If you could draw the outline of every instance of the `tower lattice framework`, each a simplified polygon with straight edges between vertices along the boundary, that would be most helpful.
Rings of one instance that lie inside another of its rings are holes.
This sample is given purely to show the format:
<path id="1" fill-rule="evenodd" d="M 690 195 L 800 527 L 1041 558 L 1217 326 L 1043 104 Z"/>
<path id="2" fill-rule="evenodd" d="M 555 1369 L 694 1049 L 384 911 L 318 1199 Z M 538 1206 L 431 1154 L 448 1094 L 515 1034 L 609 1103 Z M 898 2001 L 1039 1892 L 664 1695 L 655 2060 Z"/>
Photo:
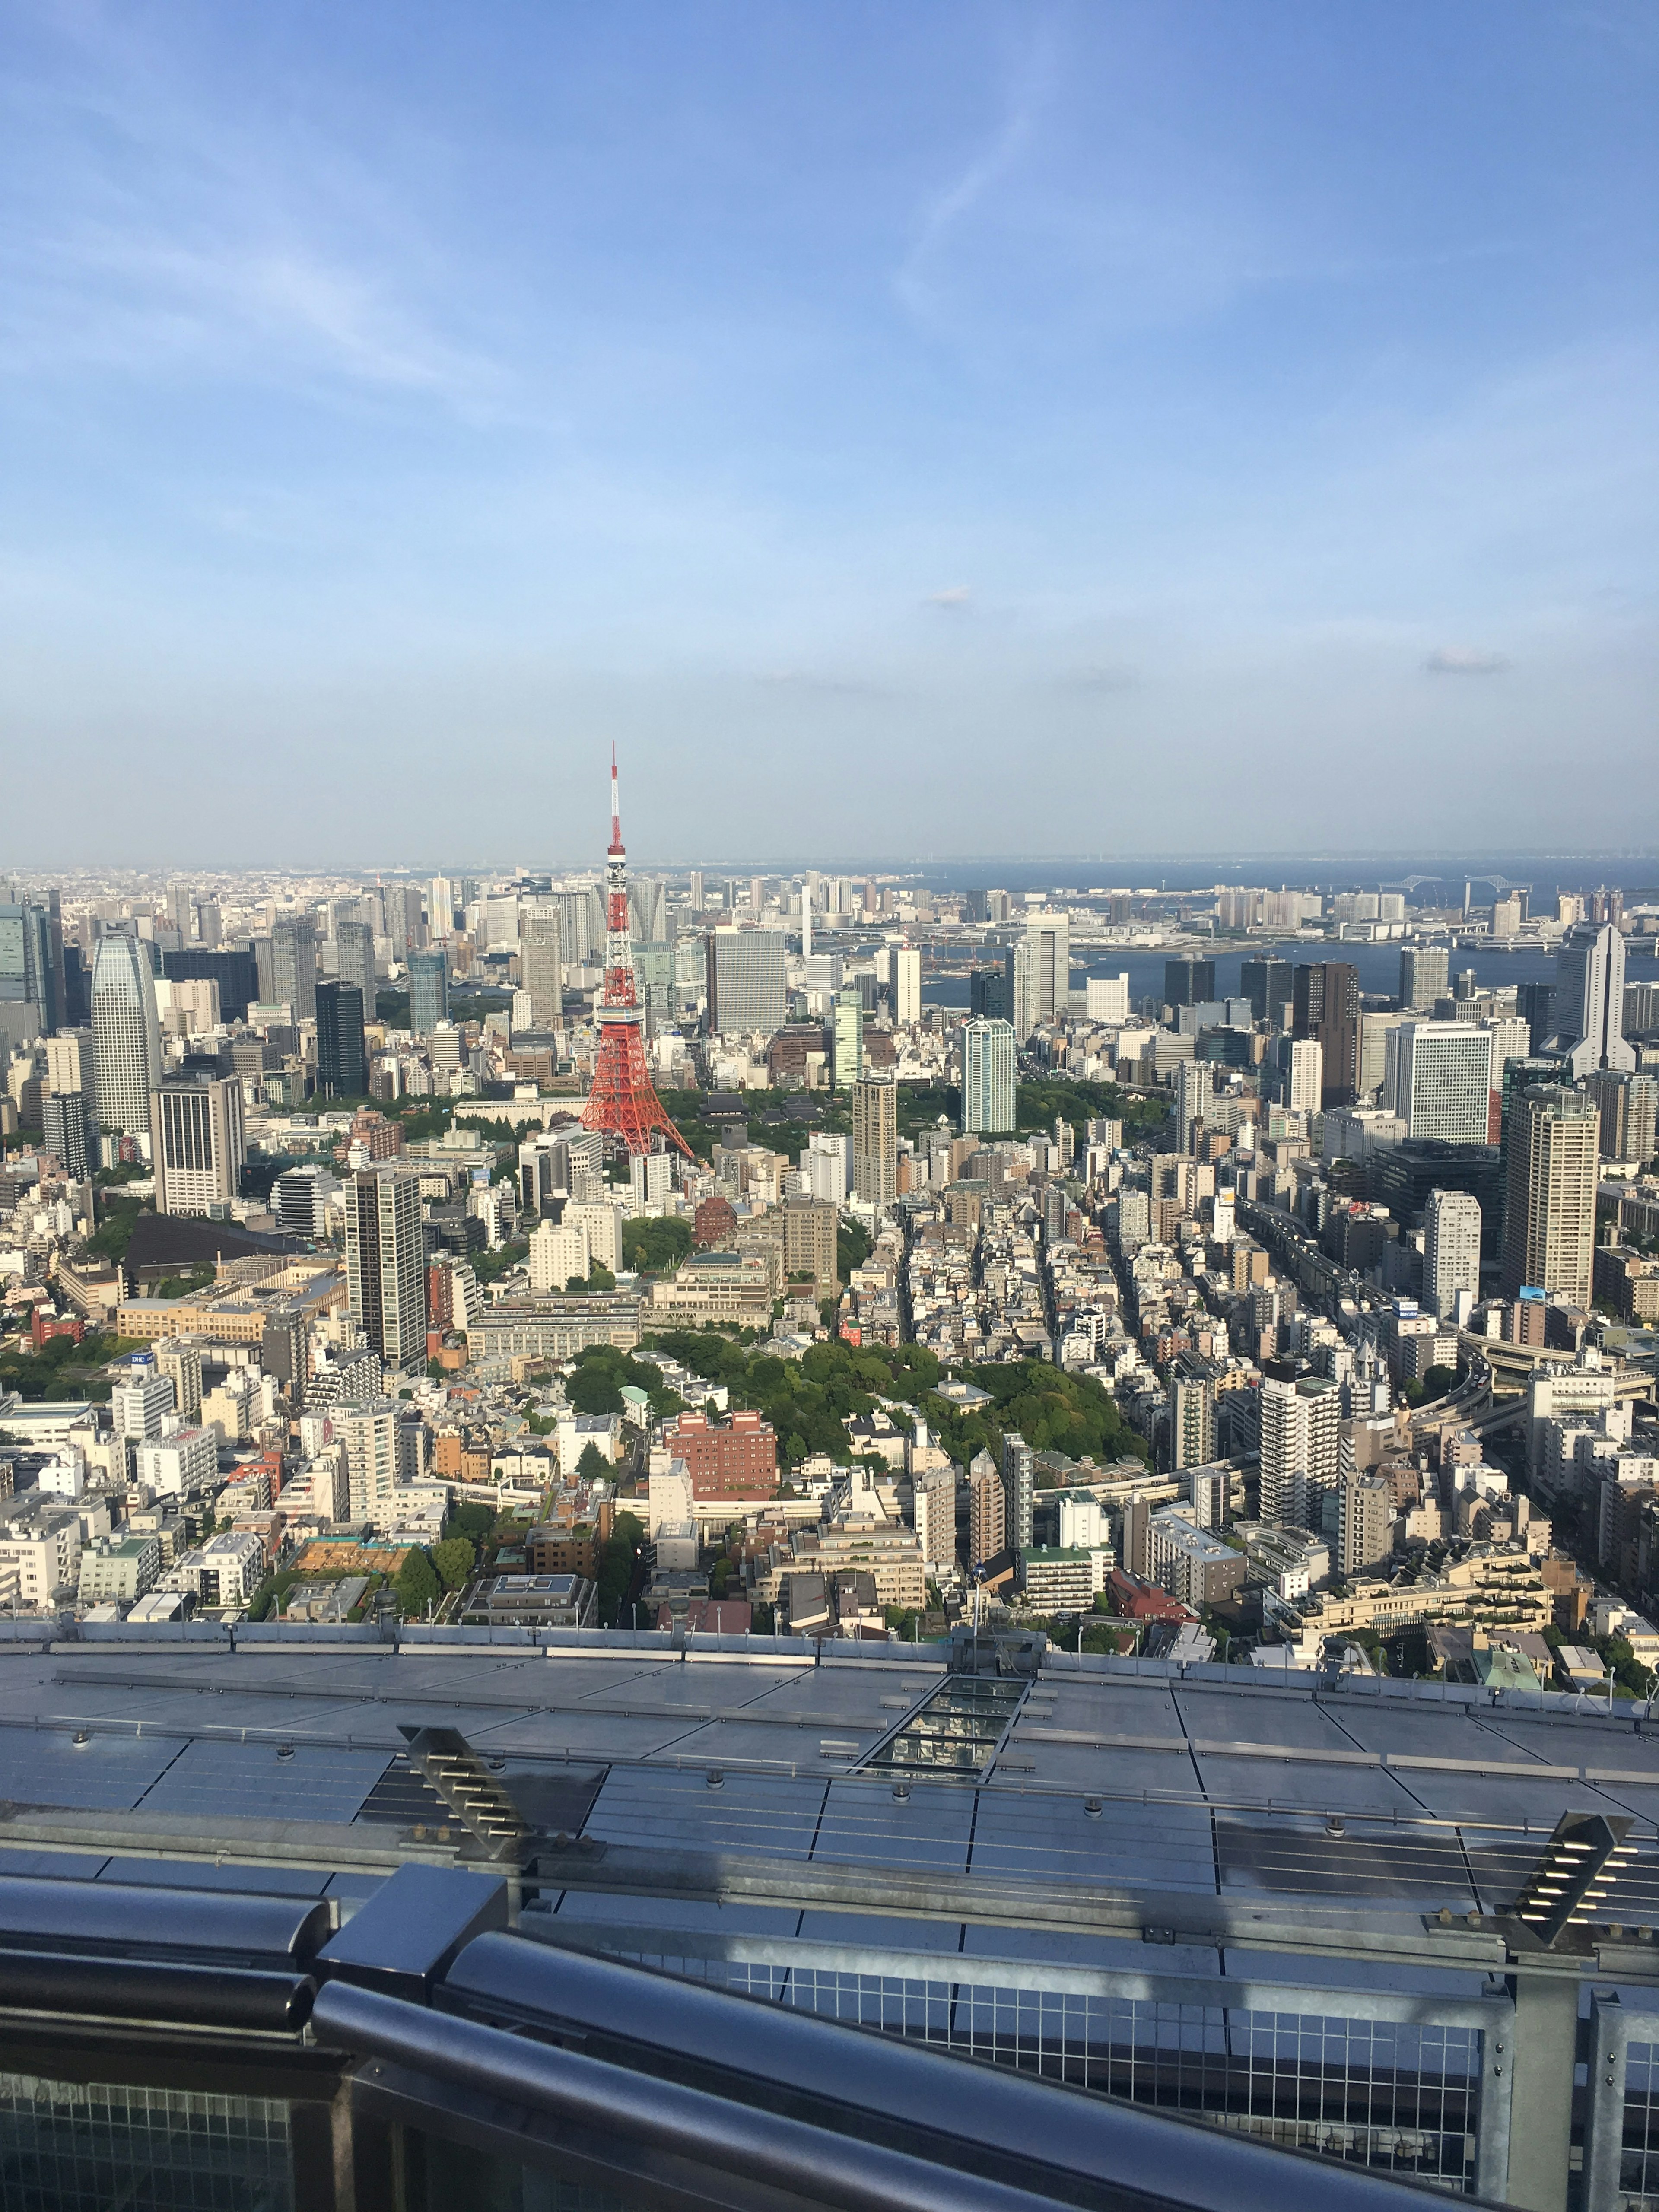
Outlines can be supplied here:
<path id="1" fill-rule="evenodd" d="M 656 1093 L 646 1060 L 643 1021 L 632 956 L 625 852 L 621 837 L 617 765 L 613 746 L 611 769 L 611 836 L 606 863 L 606 946 L 605 975 L 598 1012 L 599 1042 L 590 1096 L 581 1116 L 584 1127 L 606 1134 L 626 1146 L 630 1156 L 651 1152 L 660 1137 L 690 1159 L 692 1150 L 672 1123 Z"/>

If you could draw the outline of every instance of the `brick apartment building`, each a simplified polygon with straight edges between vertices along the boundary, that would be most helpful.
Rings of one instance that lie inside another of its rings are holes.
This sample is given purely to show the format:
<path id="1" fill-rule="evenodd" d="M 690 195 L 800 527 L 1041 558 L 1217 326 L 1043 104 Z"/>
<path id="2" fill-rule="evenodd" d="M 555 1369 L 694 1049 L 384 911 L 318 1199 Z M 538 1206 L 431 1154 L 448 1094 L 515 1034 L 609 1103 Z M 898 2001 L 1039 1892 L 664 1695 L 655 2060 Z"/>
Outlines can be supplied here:
<path id="1" fill-rule="evenodd" d="M 665 1431 L 664 1443 L 672 1455 L 684 1461 L 690 1477 L 693 1498 L 765 1498 L 775 1495 L 779 1486 L 775 1429 L 755 1411 L 735 1411 L 727 1421 L 719 1424 L 702 1413 L 683 1413 Z"/>

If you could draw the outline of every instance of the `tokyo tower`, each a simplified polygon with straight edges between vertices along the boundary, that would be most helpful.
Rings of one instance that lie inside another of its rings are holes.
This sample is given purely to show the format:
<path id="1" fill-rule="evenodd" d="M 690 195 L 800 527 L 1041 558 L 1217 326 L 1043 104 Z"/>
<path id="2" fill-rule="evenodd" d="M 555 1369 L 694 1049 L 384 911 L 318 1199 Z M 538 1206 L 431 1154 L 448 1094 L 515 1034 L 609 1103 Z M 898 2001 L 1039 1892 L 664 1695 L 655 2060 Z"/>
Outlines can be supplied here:
<path id="1" fill-rule="evenodd" d="M 606 940 L 605 976 L 597 1012 L 599 1042 L 591 1093 L 581 1116 L 584 1127 L 604 1133 L 624 1146 L 631 1157 L 664 1148 L 655 1140 L 665 1138 L 689 1158 L 696 1156 L 669 1118 L 656 1093 L 647 1069 L 631 946 L 625 852 L 621 837 L 615 745 L 611 769 L 611 835 L 606 865 Z"/>

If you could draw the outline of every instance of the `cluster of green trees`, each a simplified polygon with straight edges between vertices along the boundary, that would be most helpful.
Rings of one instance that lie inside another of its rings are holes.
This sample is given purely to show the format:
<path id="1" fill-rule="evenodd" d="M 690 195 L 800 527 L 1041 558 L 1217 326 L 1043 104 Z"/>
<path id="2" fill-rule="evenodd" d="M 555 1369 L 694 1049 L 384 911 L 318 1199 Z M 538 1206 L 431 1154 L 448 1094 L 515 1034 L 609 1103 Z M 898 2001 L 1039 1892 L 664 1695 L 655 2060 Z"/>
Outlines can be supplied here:
<path id="1" fill-rule="evenodd" d="M 1107 1460 L 1132 1455 L 1148 1458 L 1151 1449 L 1124 1419 L 1112 1398 L 1097 1382 L 1035 1361 L 963 1369 L 964 1376 L 990 1395 L 991 1404 L 964 1409 L 938 1395 L 940 1368 L 935 1353 L 919 1345 L 855 1347 L 841 1341 L 815 1345 L 797 1362 L 712 1332 L 672 1331 L 653 1337 L 647 1343 L 704 1378 L 726 1383 L 733 1403 L 759 1410 L 777 1432 L 781 1459 L 791 1468 L 819 1451 L 844 1464 L 852 1456 L 843 1422 L 850 1415 L 868 1414 L 884 1398 L 915 1406 L 954 1460 L 963 1465 L 982 1448 L 998 1455 L 1004 1433 L 1018 1433 L 1036 1449 Z"/>
<path id="2" fill-rule="evenodd" d="M 648 1395 L 653 1418 L 666 1419 L 682 1409 L 683 1401 L 665 1386 L 660 1369 L 647 1359 L 637 1358 L 611 1346 L 592 1346 L 583 1348 L 565 1385 L 567 1400 L 576 1412 L 588 1415 L 620 1414 L 626 1409 L 622 1392 L 624 1385 L 644 1390 Z"/>
<path id="3" fill-rule="evenodd" d="M 77 1345 L 67 1335 L 50 1339 L 37 1355 L 31 1350 L 0 1351 L 0 1391 L 15 1391 L 26 1400 L 48 1400 L 66 1397 L 108 1399 L 111 1382 L 98 1371 L 110 1361 L 139 1346 L 110 1334 L 91 1332 Z"/>
<path id="4" fill-rule="evenodd" d="M 1083 1082 L 1058 1078 L 1031 1078 L 1020 1080 L 1017 1094 L 1017 1121 L 1020 1130 L 1050 1128 L 1057 1117 L 1068 1122 L 1080 1137 L 1085 1125 L 1089 1119 L 1114 1118 L 1122 1121 L 1127 1141 L 1154 1136 L 1168 1119 L 1170 1107 L 1164 1099 L 1133 1096 L 1112 1083 Z"/>
<path id="5" fill-rule="evenodd" d="M 90 1251 L 115 1262 L 125 1259 L 139 1214 L 153 1210 L 153 1200 L 107 1197 L 100 1194 L 98 1201 L 99 1224 L 86 1243 Z"/>
<path id="6" fill-rule="evenodd" d="M 624 1222 L 622 1237 L 623 1267 L 633 1271 L 658 1273 L 673 1271 L 684 1261 L 692 1249 L 693 1234 L 690 1224 L 678 1218 L 635 1218 Z"/>
<path id="7" fill-rule="evenodd" d="M 601 1625 L 629 1626 L 633 1623 L 623 1615 L 635 1583 L 640 1552 L 646 1534 L 641 1522 L 630 1512 L 621 1511 L 616 1516 L 611 1537 L 600 1549 L 596 1569 L 598 1612 Z"/>

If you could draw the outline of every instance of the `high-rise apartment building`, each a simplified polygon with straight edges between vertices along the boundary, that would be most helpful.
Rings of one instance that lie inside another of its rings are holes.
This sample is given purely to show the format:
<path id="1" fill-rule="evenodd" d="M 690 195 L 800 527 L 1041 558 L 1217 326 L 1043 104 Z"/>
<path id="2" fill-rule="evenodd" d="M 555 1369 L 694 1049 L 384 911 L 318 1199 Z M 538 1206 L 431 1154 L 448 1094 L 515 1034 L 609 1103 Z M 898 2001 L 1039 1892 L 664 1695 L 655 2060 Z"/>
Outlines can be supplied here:
<path id="1" fill-rule="evenodd" d="M 1600 1113 L 1593 1096 L 1553 1085 L 1529 1085 L 1513 1102 L 1509 1134 L 1503 1278 L 1504 1296 L 1515 1298 L 1524 1287 L 1563 1293 L 1574 1304 L 1589 1309 L 1592 1292 L 1595 1223 L 1599 1159 Z"/>
<path id="2" fill-rule="evenodd" d="M 137 1139 L 147 1149 L 151 1139 L 150 1094 L 161 1079 L 160 1031 L 152 971 L 145 949 L 133 937 L 107 935 L 99 939 L 92 975 L 92 1028 L 95 1103 L 100 1128 Z"/>
<path id="3" fill-rule="evenodd" d="M 1436 1316 L 1449 1322 L 1457 1319 L 1459 1293 L 1479 1298 L 1482 1218 L 1480 1206 L 1472 1194 L 1436 1188 L 1430 1194 L 1424 1214 L 1425 1237 L 1423 1273 L 1424 1302 Z"/>
<path id="4" fill-rule="evenodd" d="M 1168 1463 L 1171 1470 L 1208 1466 L 1216 1457 L 1216 1403 L 1214 1386 L 1209 1376 L 1177 1367 L 1170 1379 Z"/>
<path id="5" fill-rule="evenodd" d="M 863 1072 L 863 997 L 856 986 L 840 989 L 834 999 L 831 1042 L 833 1085 L 836 1090 L 848 1090 L 860 1079 Z"/>
<path id="6" fill-rule="evenodd" d="M 87 1101 L 79 1091 L 64 1092 L 48 1091 L 42 1097 L 42 1134 L 46 1150 L 58 1159 L 69 1175 L 79 1182 L 95 1171 L 98 1157 L 95 1121 L 88 1114 Z"/>
<path id="7" fill-rule="evenodd" d="M 1035 1456 L 1032 1448 L 1017 1434 L 1011 1432 L 1004 1437 L 1001 1455 L 1001 1475 L 1005 1500 L 1004 1544 L 1021 1551 L 1031 1549 L 1034 1539 Z"/>
<path id="8" fill-rule="evenodd" d="M 967 1479 L 969 1534 L 969 1565 L 971 1572 L 996 1557 L 1006 1547 L 1006 1494 L 1000 1471 L 987 1452 L 981 1451 L 970 1465 Z"/>
<path id="9" fill-rule="evenodd" d="M 1339 962 L 1298 966 L 1293 973 L 1292 1005 L 1293 1035 L 1297 1039 L 1318 1041 L 1322 1049 L 1322 1106 L 1328 1107 L 1352 1104 L 1357 1096 L 1359 1001 L 1358 972 L 1353 966 Z"/>
<path id="10" fill-rule="evenodd" d="M 1433 945 L 1406 945 L 1401 950 L 1398 998 L 1401 1008 L 1431 1015 L 1437 1002 L 1449 994 L 1449 951 L 1447 947 Z"/>
<path id="11" fill-rule="evenodd" d="M 896 1025 L 914 1024 L 921 1018 L 921 957 L 920 949 L 905 945 L 889 948 L 889 979 L 893 1020 Z"/>
<path id="12" fill-rule="evenodd" d="M 784 1026 L 787 1015 L 786 959 L 787 941 L 781 932 L 720 927 L 706 933 L 708 1025 L 712 1035 L 773 1034 Z"/>
<path id="13" fill-rule="evenodd" d="M 418 1175 L 392 1168 L 376 1168 L 356 1172 L 344 1180 L 348 1288 L 351 1313 L 387 1366 L 408 1370 L 421 1362 L 425 1350 L 425 1267 Z"/>
<path id="14" fill-rule="evenodd" d="M 1638 1063 L 1634 1049 L 1623 1037 L 1626 950 L 1621 931 L 1609 924 L 1599 927 L 1587 925 L 1571 929 L 1557 956 L 1555 1014 L 1559 1048 L 1565 1055 L 1568 1071 L 1575 1080 L 1604 1070 L 1634 1072 Z"/>
<path id="15" fill-rule="evenodd" d="M 1210 1063 L 1194 1060 L 1177 1062 L 1175 1073 L 1175 1107 L 1176 1124 L 1176 1152 L 1191 1153 L 1195 1136 L 1213 1112 L 1213 1072 Z"/>
<path id="16" fill-rule="evenodd" d="M 897 1194 L 896 1085 L 889 1078 L 863 1078 L 854 1086 L 852 1111 L 854 1195 L 861 1201 L 883 1210 L 892 1207 Z"/>
<path id="17" fill-rule="evenodd" d="M 368 1089 L 364 1024 L 364 998 L 359 985 L 340 981 L 319 982 L 316 990 L 317 1091 L 320 1096 L 337 1098 L 365 1097 Z"/>
<path id="18" fill-rule="evenodd" d="M 151 1158 L 155 1176 L 155 1206 L 158 1214 L 204 1215 L 239 1196 L 246 1157 L 242 1093 L 240 1078 L 180 1078 L 162 1082 L 151 1094 Z"/>
<path id="19" fill-rule="evenodd" d="M 416 1036 L 430 1036 L 448 1018 L 448 954 L 441 950 L 410 953 L 408 962 L 410 1030 Z"/>
<path id="20" fill-rule="evenodd" d="M 313 1018 L 316 1012 L 317 948 L 314 923 L 309 915 L 284 917 L 276 921 L 271 933 L 272 993 L 276 1002 L 289 1006 L 295 1023 Z"/>
<path id="21" fill-rule="evenodd" d="M 1388 1034 L 1382 1095 L 1384 1106 L 1406 1124 L 1407 1137 L 1467 1144 L 1487 1144 L 1492 1133 L 1493 1037 L 1491 1030 L 1474 1024 L 1431 1021 L 1402 1023 Z"/>
<path id="22" fill-rule="evenodd" d="M 1659 1139 L 1656 1128 L 1656 1112 L 1659 1106 L 1659 1079 L 1653 1075 L 1608 1070 L 1591 1077 L 1588 1088 L 1597 1102 L 1600 1116 L 1600 1151 L 1603 1159 L 1641 1165 L 1653 1159 Z"/>
<path id="23" fill-rule="evenodd" d="M 525 908 L 520 917 L 520 989 L 529 995 L 531 1026 L 538 1030 L 558 1027 L 562 1020 L 562 940 L 557 906 L 550 902 Z"/>
<path id="24" fill-rule="evenodd" d="M 1014 1029 L 1006 1019 L 970 1019 L 963 1030 L 963 1130 L 967 1134 L 999 1135 L 1012 1133 L 1017 1127 L 1018 1059 Z"/>
<path id="25" fill-rule="evenodd" d="M 1394 1510 L 1393 1486 L 1377 1478 L 1354 1474 L 1343 1479 L 1338 1490 L 1338 1528 L 1333 1562 L 1346 1579 L 1378 1572 L 1392 1561 Z"/>
<path id="26" fill-rule="evenodd" d="M 1319 1528 L 1323 1497 L 1336 1487 L 1340 1467 L 1341 1390 L 1330 1378 L 1298 1373 L 1288 1363 L 1270 1359 L 1263 1364 L 1261 1398 L 1261 1516 L 1265 1522 Z"/>

